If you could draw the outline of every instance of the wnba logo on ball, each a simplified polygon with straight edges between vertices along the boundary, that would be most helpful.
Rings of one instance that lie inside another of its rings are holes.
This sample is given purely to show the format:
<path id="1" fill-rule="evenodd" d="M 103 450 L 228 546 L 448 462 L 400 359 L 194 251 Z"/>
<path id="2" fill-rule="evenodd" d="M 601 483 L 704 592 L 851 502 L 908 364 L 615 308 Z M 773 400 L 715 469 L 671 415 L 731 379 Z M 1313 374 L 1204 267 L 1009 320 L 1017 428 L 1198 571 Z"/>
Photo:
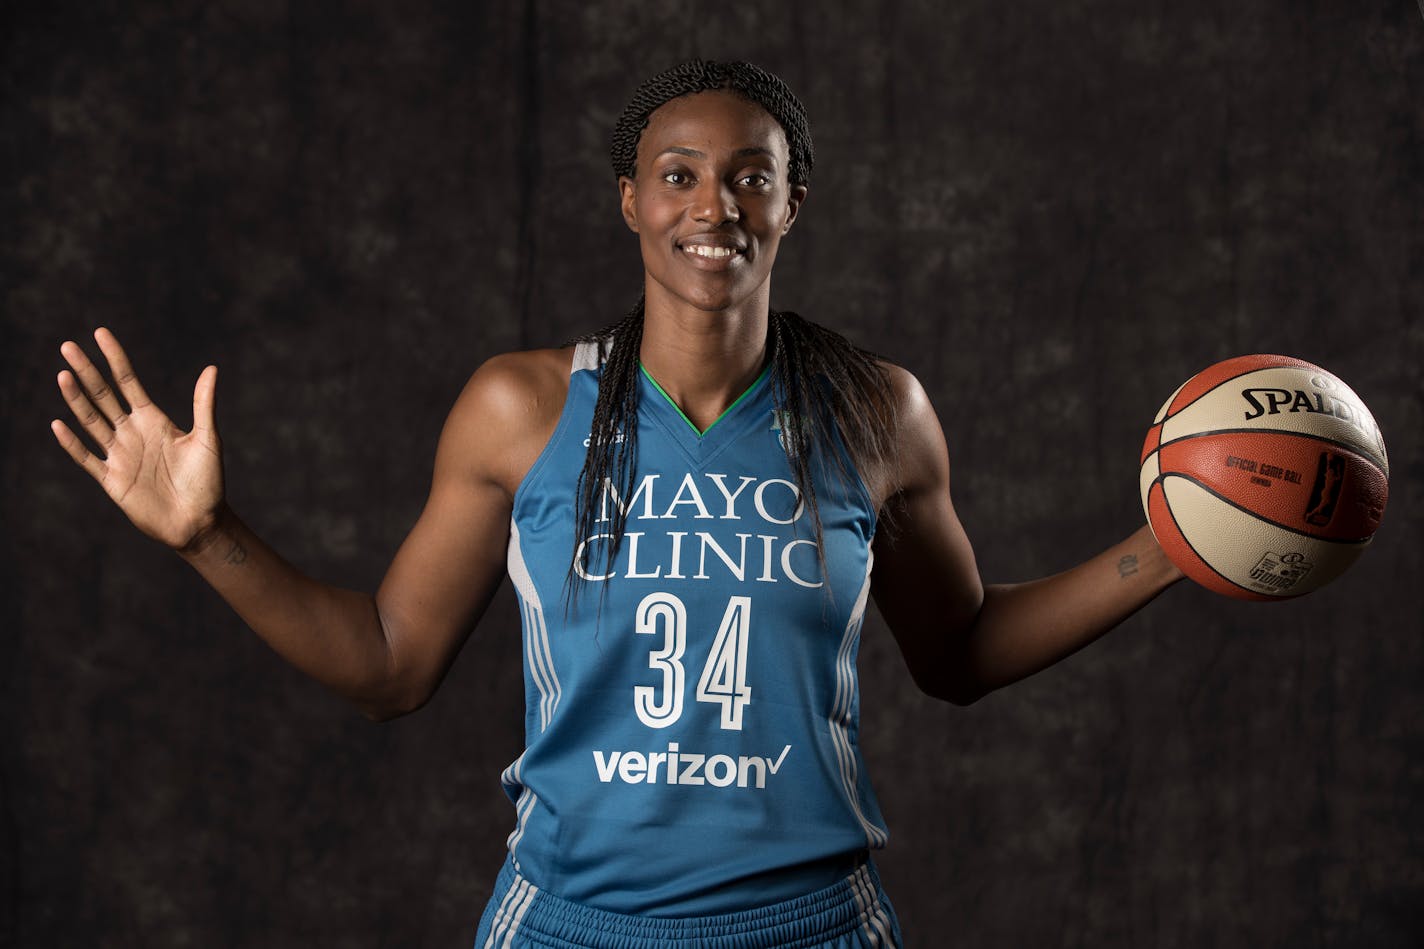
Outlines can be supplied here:
<path id="1" fill-rule="evenodd" d="M 1329 524 L 1334 515 L 1343 484 L 1345 468 L 1345 459 L 1340 455 L 1331 451 L 1325 451 L 1320 454 L 1316 477 L 1308 503 L 1305 516 L 1306 523 L 1321 526 Z"/>
<path id="2" fill-rule="evenodd" d="M 1306 594 L 1339 576 L 1360 555 L 1380 524 L 1387 497 L 1388 462 L 1381 434 L 1370 412 L 1349 387 L 1319 366 L 1288 356 L 1258 354 L 1223 360 L 1184 382 L 1158 412 L 1144 442 L 1139 475 L 1144 507 L 1162 549 L 1190 578 L 1214 591 L 1245 599 L 1272 600 Z"/>

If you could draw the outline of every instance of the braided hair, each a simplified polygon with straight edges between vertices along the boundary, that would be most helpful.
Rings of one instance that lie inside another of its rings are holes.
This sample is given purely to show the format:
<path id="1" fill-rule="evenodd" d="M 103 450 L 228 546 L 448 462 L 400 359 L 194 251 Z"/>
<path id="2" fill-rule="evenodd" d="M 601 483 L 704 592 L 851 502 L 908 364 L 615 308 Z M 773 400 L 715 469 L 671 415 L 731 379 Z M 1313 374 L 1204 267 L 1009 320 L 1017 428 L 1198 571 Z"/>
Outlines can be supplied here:
<path id="1" fill-rule="evenodd" d="M 732 91 L 761 106 L 782 126 L 789 145 L 789 182 L 793 185 L 808 185 L 814 160 L 814 153 L 808 120 L 803 105 L 780 78 L 750 63 L 693 60 L 678 65 L 645 81 L 635 92 L 621 114 L 613 133 L 610 150 L 610 159 L 615 176 L 635 178 L 637 146 L 653 112 L 668 101 L 686 95 L 715 90 Z"/>
<path id="2" fill-rule="evenodd" d="M 769 316 L 770 380 L 781 426 L 782 444 L 812 523 L 822 574 L 826 575 L 822 528 L 812 473 L 813 464 L 827 471 L 827 459 L 841 479 L 853 478 L 840 452 L 830 450 L 838 433 L 857 471 L 893 463 L 895 402 L 887 370 L 875 357 L 834 332 L 788 311 L 772 311 Z M 607 516 L 604 574 L 610 573 L 623 537 L 636 464 L 639 359 L 645 303 L 642 297 L 621 320 L 577 340 L 597 344 L 601 373 L 587 453 L 576 490 L 575 557 L 581 540 L 599 532 L 595 525 Z M 815 158 L 805 108 L 781 79 L 750 63 L 692 60 L 654 76 L 639 86 L 620 116 L 612 136 L 610 156 L 615 176 L 635 178 L 637 146 L 654 110 L 672 99 L 705 91 L 729 90 L 761 106 L 781 125 L 789 146 L 789 184 L 807 185 Z M 575 593 L 584 579 L 571 560 L 568 590 Z M 612 489 L 623 502 L 606 505 L 605 493 Z"/>

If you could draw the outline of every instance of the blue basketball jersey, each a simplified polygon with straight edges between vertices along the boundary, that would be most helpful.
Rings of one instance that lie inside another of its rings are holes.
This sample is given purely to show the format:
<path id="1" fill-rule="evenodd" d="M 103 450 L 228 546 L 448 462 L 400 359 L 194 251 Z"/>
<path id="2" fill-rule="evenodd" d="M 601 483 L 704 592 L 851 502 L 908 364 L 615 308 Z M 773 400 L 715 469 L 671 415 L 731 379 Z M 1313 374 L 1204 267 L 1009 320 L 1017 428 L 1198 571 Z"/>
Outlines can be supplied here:
<path id="1" fill-rule="evenodd" d="M 859 713 L 856 658 L 869 587 L 874 510 L 848 459 L 844 478 L 835 463 L 813 466 L 824 545 L 824 577 L 813 526 L 786 458 L 770 380 L 765 374 L 705 433 L 698 433 L 647 374 L 640 375 L 636 469 L 631 489 L 605 485 L 594 532 L 576 538 L 575 491 L 587 449 L 600 369 L 593 343 L 576 350 L 567 399 L 555 432 L 515 494 L 507 566 L 522 610 L 526 693 L 526 748 L 501 777 L 517 813 L 507 849 L 518 873 L 540 889 L 576 903 L 620 913 L 688 916 L 732 912 L 815 891 L 841 880 L 888 837 L 856 744 Z M 614 561 L 607 562 L 607 531 L 615 504 L 626 512 L 625 534 Z M 584 579 L 576 597 L 567 599 L 570 567 Z"/>

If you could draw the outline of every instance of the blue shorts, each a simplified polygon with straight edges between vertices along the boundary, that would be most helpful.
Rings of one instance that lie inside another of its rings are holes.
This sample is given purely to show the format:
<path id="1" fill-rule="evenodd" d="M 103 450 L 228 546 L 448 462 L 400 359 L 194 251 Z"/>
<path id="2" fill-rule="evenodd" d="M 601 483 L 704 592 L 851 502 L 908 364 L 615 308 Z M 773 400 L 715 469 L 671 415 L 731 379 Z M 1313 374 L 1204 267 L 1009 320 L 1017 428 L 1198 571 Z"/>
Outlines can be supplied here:
<path id="1" fill-rule="evenodd" d="M 898 922 L 873 866 L 867 862 L 839 883 L 801 897 L 737 913 L 683 918 L 624 915 L 579 905 L 540 890 L 505 863 L 476 935 L 475 949 L 512 949 L 516 947 L 582 947 L 586 949 L 652 949 L 665 946 L 754 949 L 897 947 L 902 943 Z"/>

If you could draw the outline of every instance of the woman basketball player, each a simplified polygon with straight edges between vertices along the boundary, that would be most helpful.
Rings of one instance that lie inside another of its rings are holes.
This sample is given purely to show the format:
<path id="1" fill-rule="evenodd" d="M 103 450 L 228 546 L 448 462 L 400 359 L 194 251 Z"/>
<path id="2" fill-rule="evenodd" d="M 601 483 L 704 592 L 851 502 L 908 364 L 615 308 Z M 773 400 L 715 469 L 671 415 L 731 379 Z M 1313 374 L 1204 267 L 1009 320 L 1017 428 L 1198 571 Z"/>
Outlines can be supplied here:
<path id="1" fill-rule="evenodd" d="M 226 507 L 214 405 L 216 367 L 205 368 L 194 389 L 194 430 L 183 434 L 147 397 L 114 335 L 95 332 L 114 384 L 70 341 L 58 387 L 98 454 L 59 420 L 55 437 L 143 532 L 176 549 L 278 653 L 379 720 L 413 711 L 428 700 L 507 571 L 523 609 L 527 748 L 501 777 L 516 810 L 507 859 L 478 930 L 478 945 L 898 945 L 900 929 L 868 856 L 888 837 L 859 755 L 855 657 L 867 596 L 873 594 L 920 688 L 960 704 L 1039 670 L 1092 641 L 1180 577 L 1145 527 L 1103 554 L 1053 578 L 986 588 L 950 499 L 946 440 L 925 394 L 910 373 L 872 358 L 828 330 L 768 307 L 777 249 L 805 199 L 814 155 L 803 108 L 780 80 L 751 65 L 689 62 L 645 82 L 620 118 L 612 149 L 624 220 L 638 237 L 645 271 L 644 297 L 623 321 L 568 348 L 498 355 L 476 371 L 450 413 L 440 440 L 429 500 L 374 596 L 320 585 L 286 563 Z"/>

